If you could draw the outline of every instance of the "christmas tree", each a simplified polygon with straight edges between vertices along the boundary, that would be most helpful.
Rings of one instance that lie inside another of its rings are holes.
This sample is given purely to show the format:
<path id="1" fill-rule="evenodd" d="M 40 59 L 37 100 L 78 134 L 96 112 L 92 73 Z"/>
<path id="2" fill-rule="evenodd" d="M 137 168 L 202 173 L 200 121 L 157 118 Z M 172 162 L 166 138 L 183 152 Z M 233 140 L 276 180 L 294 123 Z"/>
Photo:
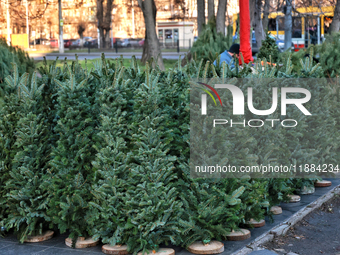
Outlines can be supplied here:
<path id="1" fill-rule="evenodd" d="M 13 75 L 5 77 L 5 82 L 1 84 L 3 104 L 0 109 L 0 179 L 0 221 L 2 226 L 4 225 L 3 220 L 7 217 L 7 213 L 5 211 L 7 207 L 6 202 L 6 195 L 8 191 L 5 187 L 6 183 L 10 178 L 9 174 L 12 168 L 14 156 L 16 155 L 17 150 L 17 146 L 15 146 L 16 138 L 16 134 L 17 122 L 19 121 L 20 117 L 18 113 L 21 107 L 20 104 L 19 87 L 27 83 L 28 78 L 28 74 L 26 73 L 21 76 L 19 76 L 17 65 L 13 63 Z"/>
<path id="2" fill-rule="evenodd" d="M 58 121 L 54 131 L 59 135 L 57 143 L 57 147 L 53 148 L 52 154 L 50 174 L 50 193 L 51 197 L 48 214 L 52 219 L 53 223 L 58 225 L 59 230 L 63 233 L 68 229 L 74 245 L 77 237 L 88 237 L 91 233 L 85 218 L 88 206 L 88 202 L 92 199 L 91 191 L 91 187 L 95 172 L 91 165 L 95 152 L 93 145 L 96 123 L 93 97 L 87 93 L 91 90 L 87 84 L 87 79 L 77 78 L 67 65 L 69 79 L 64 82 L 55 80 L 55 83 L 59 86 L 57 111 Z"/>
<path id="3" fill-rule="evenodd" d="M 128 150 L 126 142 L 127 138 L 128 114 L 130 110 L 128 105 L 132 90 L 130 81 L 120 82 L 117 81 L 112 84 L 109 84 L 97 93 L 97 102 L 100 107 L 100 123 L 96 146 L 97 152 L 96 157 L 92 164 L 97 171 L 96 180 L 92 188 L 93 200 L 89 203 L 90 209 L 86 217 L 93 228 L 94 238 L 102 238 L 102 242 L 111 244 L 113 246 L 117 244 L 126 244 L 130 233 L 128 229 L 125 229 L 129 217 L 126 213 L 124 198 L 126 190 L 130 188 L 130 184 L 127 177 L 129 170 L 129 158 L 127 154 Z"/>
<path id="4" fill-rule="evenodd" d="M 8 216 L 5 220 L 5 225 L 8 230 L 13 227 L 20 241 L 23 243 L 27 236 L 41 234 L 47 227 L 50 222 L 50 217 L 46 215 L 47 206 L 49 199 L 44 179 L 46 178 L 48 160 L 50 151 L 48 126 L 46 124 L 46 119 L 41 105 L 42 101 L 42 92 L 44 85 L 37 87 L 36 72 L 34 72 L 30 84 L 21 84 L 20 89 L 20 107 L 17 112 L 20 117 L 16 129 L 16 140 L 15 145 L 18 151 L 13 160 L 13 164 L 9 174 L 11 178 L 6 184 L 5 189 L 7 193 L 5 197 L 7 207 L 6 212 Z"/>

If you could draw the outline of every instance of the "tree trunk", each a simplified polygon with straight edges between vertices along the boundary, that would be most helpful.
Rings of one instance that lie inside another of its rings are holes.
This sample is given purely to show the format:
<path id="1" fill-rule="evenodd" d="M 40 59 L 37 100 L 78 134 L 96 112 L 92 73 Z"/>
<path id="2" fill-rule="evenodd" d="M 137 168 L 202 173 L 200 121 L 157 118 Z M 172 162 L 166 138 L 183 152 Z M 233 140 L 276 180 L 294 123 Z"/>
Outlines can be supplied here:
<path id="1" fill-rule="evenodd" d="M 265 0 L 264 5 L 264 9 L 262 22 L 262 26 L 265 32 L 266 31 L 268 30 L 268 19 L 270 4 L 270 0 Z"/>
<path id="2" fill-rule="evenodd" d="M 197 22 L 198 36 L 200 36 L 203 31 L 203 27 L 205 23 L 205 0 L 197 0 Z"/>
<path id="3" fill-rule="evenodd" d="M 340 1 L 338 0 L 337 0 L 336 5 L 334 11 L 334 16 L 331 24 L 329 30 L 330 33 L 337 32 L 339 31 L 340 25 Z"/>
<path id="4" fill-rule="evenodd" d="M 105 42 L 104 37 L 104 28 L 103 30 L 100 26 L 99 29 L 99 38 L 100 36 L 99 40 L 100 46 L 99 44 L 100 48 L 103 48 L 104 44 L 104 40 Z"/>
<path id="5" fill-rule="evenodd" d="M 145 25 L 146 32 L 145 33 L 145 40 L 143 48 L 143 53 L 142 60 L 148 61 L 152 56 L 158 65 L 161 70 L 164 70 L 164 66 L 160 46 L 159 41 L 156 32 L 156 15 L 157 11 L 156 6 L 154 0 L 138 0 L 139 5 L 143 13 Z"/>
<path id="6" fill-rule="evenodd" d="M 110 40 L 111 20 L 111 15 L 113 7 L 113 0 L 105 0 L 106 2 L 106 7 L 104 11 L 104 0 L 97 0 L 97 12 L 96 14 L 98 22 L 98 27 L 100 34 L 100 48 L 110 47 Z"/>
<path id="7" fill-rule="evenodd" d="M 104 20 L 105 28 L 104 26 L 105 31 L 105 35 L 104 42 L 105 42 L 104 46 L 105 48 L 109 48 L 110 46 L 110 40 L 111 22 L 113 6 L 113 0 L 106 0 L 106 10 L 104 18 Z"/>
<path id="8" fill-rule="evenodd" d="M 104 40 L 105 38 L 104 42 L 105 40 L 105 48 L 110 48 L 110 30 L 105 30 L 105 35 Z"/>
<path id="9" fill-rule="evenodd" d="M 253 27 L 255 32 L 255 36 L 258 49 L 259 48 L 262 46 L 262 40 L 264 40 L 264 35 L 261 18 L 262 0 L 255 0 L 254 18 Z"/>
<path id="10" fill-rule="evenodd" d="M 216 16 L 215 15 L 214 4 L 214 0 L 208 0 L 208 21 L 210 21 L 212 17 Z"/>
<path id="11" fill-rule="evenodd" d="M 255 1 L 257 0 L 249 0 L 249 4 L 250 18 L 251 23 L 250 24 L 252 28 L 253 26 L 254 21 L 255 7 Z"/>
<path id="12" fill-rule="evenodd" d="M 222 33 L 224 36 L 225 34 L 225 30 L 226 12 L 227 0 L 219 0 L 218 4 L 218 8 L 216 18 L 216 27 L 217 33 Z"/>
<path id="13" fill-rule="evenodd" d="M 286 50 L 291 48 L 292 40 L 292 9 L 291 0 L 286 0 L 285 15 L 284 28 L 285 26 L 285 38 L 284 42 L 285 44 L 284 49 Z"/>
<path id="14" fill-rule="evenodd" d="M 104 15 L 103 10 L 103 0 L 97 0 L 97 14 L 96 12 L 97 20 L 98 24 L 97 24 L 99 31 L 99 40 L 100 48 L 102 48 L 104 41 L 104 32 L 102 28 L 103 18 Z"/>

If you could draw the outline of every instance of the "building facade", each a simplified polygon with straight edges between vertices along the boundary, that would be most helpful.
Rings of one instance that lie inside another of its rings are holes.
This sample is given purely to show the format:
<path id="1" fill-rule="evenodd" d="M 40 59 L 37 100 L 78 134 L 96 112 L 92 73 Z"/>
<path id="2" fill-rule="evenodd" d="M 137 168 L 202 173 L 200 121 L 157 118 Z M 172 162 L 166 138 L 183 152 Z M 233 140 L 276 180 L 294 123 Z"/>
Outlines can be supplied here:
<path id="1" fill-rule="evenodd" d="M 58 38 L 59 31 L 58 4 L 57 0 L 9 0 L 8 6 L 5 1 L 0 1 L 0 37 L 7 37 L 7 9 L 10 17 L 9 22 L 10 29 L 9 34 L 22 34 L 27 33 L 27 23 L 28 23 L 29 41 L 31 42 L 37 39 L 49 39 Z M 80 38 L 79 27 L 84 28 L 83 36 L 90 36 L 94 38 L 98 38 L 96 12 L 96 0 L 62 0 L 63 27 L 64 39 L 76 39 Z M 145 31 L 143 14 L 139 8 L 137 0 L 115 0 L 112 15 L 111 33 L 110 37 L 123 38 L 144 38 Z M 157 9 L 156 23 L 162 23 L 162 26 L 167 26 L 165 22 L 169 22 L 170 27 L 175 22 L 189 25 L 195 37 L 197 34 L 197 0 L 186 0 L 182 3 L 177 0 L 155 0 Z M 228 1 L 227 16 L 230 17 L 238 11 L 237 0 Z M 177 34 L 180 40 L 183 32 Z M 215 10 L 217 13 L 217 0 Z M 227 18 L 227 23 L 232 20 Z M 176 34 L 176 29 L 171 31 Z M 26 16 L 28 10 L 28 22 Z M 166 32 L 164 30 L 164 37 Z"/>

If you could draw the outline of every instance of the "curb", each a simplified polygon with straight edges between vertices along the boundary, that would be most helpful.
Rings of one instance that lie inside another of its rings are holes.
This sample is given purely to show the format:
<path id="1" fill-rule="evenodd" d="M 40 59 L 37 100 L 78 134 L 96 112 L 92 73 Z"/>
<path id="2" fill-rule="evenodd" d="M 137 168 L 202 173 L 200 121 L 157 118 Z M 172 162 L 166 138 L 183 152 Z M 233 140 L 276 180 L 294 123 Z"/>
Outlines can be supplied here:
<path id="1" fill-rule="evenodd" d="M 333 198 L 335 195 L 340 194 L 340 185 L 337 185 L 332 189 L 325 194 L 321 196 L 313 202 L 304 207 L 294 214 L 288 219 L 280 224 L 274 227 L 270 230 L 258 237 L 252 242 L 247 245 L 244 248 L 240 249 L 230 255 L 245 255 L 249 254 L 254 251 L 258 250 L 258 247 L 263 244 L 273 240 L 277 236 L 285 235 L 289 229 L 301 220 L 310 213 L 322 206 L 326 202 Z"/>

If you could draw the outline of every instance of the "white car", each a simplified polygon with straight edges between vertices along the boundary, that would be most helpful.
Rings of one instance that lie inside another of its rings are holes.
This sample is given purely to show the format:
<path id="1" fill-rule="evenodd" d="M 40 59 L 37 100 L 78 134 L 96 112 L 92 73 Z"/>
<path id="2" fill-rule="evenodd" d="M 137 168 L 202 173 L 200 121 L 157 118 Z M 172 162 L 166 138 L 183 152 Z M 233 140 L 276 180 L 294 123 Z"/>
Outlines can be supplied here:
<path id="1" fill-rule="evenodd" d="M 87 41 L 93 40 L 92 39 L 92 37 L 83 37 L 83 39 L 78 39 L 72 42 L 72 45 L 71 43 L 70 48 L 79 48 L 83 47 L 84 43 Z"/>

